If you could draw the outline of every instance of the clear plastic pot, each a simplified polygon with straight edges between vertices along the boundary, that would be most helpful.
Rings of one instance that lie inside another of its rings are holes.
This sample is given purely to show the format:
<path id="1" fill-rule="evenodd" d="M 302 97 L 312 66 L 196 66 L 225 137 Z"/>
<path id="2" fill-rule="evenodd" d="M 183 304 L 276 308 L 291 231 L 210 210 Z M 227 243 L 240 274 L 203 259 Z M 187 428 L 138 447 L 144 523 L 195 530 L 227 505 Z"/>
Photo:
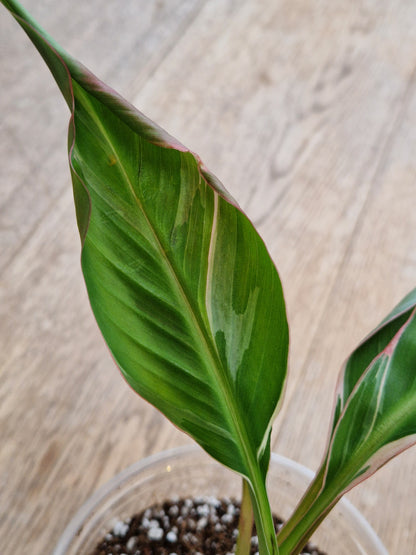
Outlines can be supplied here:
<path id="1" fill-rule="evenodd" d="M 133 465 L 115 477 L 90 497 L 74 517 L 65 530 L 52 555 L 88 555 L 99 541 L 113 526 L 116 520 L 123 520 L 153 504 L 177 496 L 194 496 L 241 497 L 241 478 L 217 463 L 196 446 L 187 446 L 163 452 L 145 459 Z M 373 530 L 359 512 L 347 500 L 342 499 L 328 516 L 313 536 L 312 541 L 330 555 L 389 555 Z M 282 518 L 287 518 L 301 497 L 313 476 L 312 472 L 301 465 L 281 456 L 273 453 L 268 478 L 268 492 L 273 511 Z"/>

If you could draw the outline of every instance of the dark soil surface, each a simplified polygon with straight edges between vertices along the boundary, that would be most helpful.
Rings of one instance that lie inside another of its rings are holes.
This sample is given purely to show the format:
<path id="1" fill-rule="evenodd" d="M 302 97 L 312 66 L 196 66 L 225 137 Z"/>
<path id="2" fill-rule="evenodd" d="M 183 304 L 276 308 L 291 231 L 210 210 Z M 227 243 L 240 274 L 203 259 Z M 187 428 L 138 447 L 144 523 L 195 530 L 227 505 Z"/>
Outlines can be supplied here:
<path id="1" fill-rule="evenodd" d="M 239 512 L 239 504 L 233 500 L 227 499 L 205 498 L 179 499 L 165 502 L 161 505 L 155 505 L 136 515 L 124 522 L 120 521 L 115 524 L 113 529 L 99 543 L 90 555 L 232 555 L 236 543 Z M 326 555 L 315 547 L 309 544 L 304 549 L 302 553 L 310 555 Z M 258 541 L 253 528 L 253 535 L 251 541 L 251 554 L 258 554 Z M 281 521 L 275 517 L 276 529 L 281 525 Z"/>

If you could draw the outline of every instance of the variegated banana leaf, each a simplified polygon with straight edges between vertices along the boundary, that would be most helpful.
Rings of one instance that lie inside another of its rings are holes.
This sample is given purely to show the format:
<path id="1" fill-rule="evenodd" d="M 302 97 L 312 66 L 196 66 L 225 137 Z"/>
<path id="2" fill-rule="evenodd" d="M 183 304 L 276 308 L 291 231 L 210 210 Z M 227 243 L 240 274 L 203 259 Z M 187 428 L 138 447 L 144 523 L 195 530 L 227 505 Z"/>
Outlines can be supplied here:
<path id="1" fill-rule="evenodd" d="M 335 480 L 341 485 L 340 475 L 345 474 L 344 492 L 373 473 L 390 459 L 416 442 L 416 288 L 405 298 L 367 339 L 355 350 L 347 361 L 341 375 L 327 460 L 325 482 Z M 350 469 L 347 476 L 346 468 Z"/>
<path id="2" fill-rule="evenodd" d="M 283 296 L 278 274 L 263 242 L 248 219 L 214 176 L 206 170 L 199 158 L 120 97 L 56 44 L 15 0 L 1 0 L 26 32 L 49 66 L 71 111 L 69 130 L 69 157 L 79 229 L 82 241 L 82 267 L 93 311 L 105 339 L 124 376 L 133 389 L 159 409 L 175 424 L 190 435 L 211 455 L 246 478 L 255 496 L 254 509 L 268 529 L 259 533 L 263 553 L 277 552 L 264 483 L 270 455 L 269 442 L 271 427 L 286 376 L 288 333 Z"/>
<path id="3" fill-rule="evenodd" d="M 294 542 L 296 537 L 300 546 L 344 493 L 371 475 L 389 460 L 416 442 L 416 288 L 404 298 L 399 304 L 357 348 L 348 359 L 341 373 L 337 390 L 333 422 L 326 456 L 314 482 L 292 519 L 280 533 L 281 554 L 297 553 Z"/>

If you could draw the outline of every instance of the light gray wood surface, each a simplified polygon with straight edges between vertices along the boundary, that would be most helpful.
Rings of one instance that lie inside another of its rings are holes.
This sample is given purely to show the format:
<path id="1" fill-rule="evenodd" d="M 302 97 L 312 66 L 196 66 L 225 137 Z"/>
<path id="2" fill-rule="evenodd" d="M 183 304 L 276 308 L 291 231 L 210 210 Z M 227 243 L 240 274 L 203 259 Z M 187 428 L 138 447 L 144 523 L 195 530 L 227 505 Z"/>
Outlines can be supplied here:
<path id="1" fill-rule="evenodd" d="M 323 455 L 338 370 L 352 348 L 416 282 L 416 3 L 412 0 L 390 1 L 220 0 L 88 0 L 25 0 L 24 4 L 60 44 L 200 156 L 237 199 L 259 229 L 280 272 L 284 286 L 291 330 L 290 374 L 285 402 L 274 427 L 273 449 L 315 469 Z M 0 522 L 1 554 L 48 554 L 71 516 L 92 491 L 124 467 L 145 456 L 189 441 L 155 410 L 131 392 L 115 368 L 91 315 L 79 266 L 79 248 L 66 155 L 67 108 L 41 59 L 4 8 L 0 9 Z M 392 555 L 416 554 L 416 447 L 400 456 L 349 495 L 377 531 Z"/>

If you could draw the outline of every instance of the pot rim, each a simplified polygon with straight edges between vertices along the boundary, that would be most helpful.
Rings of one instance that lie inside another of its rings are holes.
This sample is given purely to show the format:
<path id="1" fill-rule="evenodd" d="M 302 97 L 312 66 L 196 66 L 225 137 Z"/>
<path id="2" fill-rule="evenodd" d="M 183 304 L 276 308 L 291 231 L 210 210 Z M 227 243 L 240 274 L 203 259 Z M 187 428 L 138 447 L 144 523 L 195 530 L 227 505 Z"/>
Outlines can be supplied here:
<path id="1" fill-rule="evenodd" d="M 98 508 L 108 495 L 116 489 L 120 489 L 123 484 L 138 473 L 150 468 L 156 464 L 171 462 L 173 458 L 184 457 L 191 455 L 206 454 L 199 446 L 190 444 L 169 449 L 148 456 L 123 469 L 91 494 L 70 520 L 59 539 L 51 555 L 60 555 L 66 551 L 74 536 L 79 534 L 87 518 Z M 337 504 L 342 507 L 344 517 L 364 534 L 368 536 L 376 547 L 381 555 L 390 555 L 374 530 L 362 514 L 350 501 L 343 497 Z M 288 470 L 294 470 L 311 482 L 315 472 L 305 466 L 282 455 L 271 452 L 271 461 Z M 217 462 L 212 458 L 213 463 Z"/>

